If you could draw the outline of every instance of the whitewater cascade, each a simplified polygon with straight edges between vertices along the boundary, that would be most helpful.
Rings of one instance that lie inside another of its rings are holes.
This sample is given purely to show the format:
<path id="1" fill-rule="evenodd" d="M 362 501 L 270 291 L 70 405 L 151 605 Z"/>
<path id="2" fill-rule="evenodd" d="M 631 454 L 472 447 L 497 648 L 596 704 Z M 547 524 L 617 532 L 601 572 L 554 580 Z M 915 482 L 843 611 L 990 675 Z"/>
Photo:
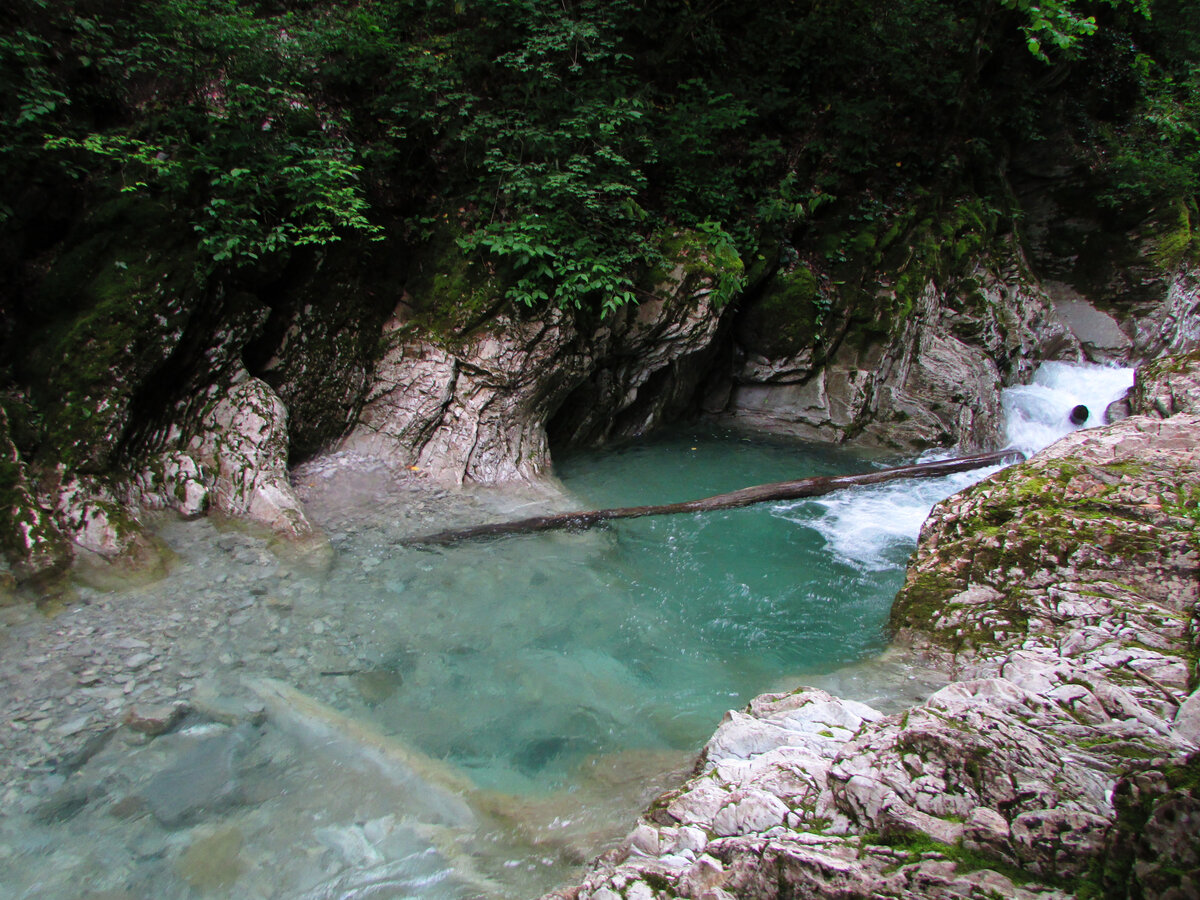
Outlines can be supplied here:
<path id="1" fill-rule="evenodd" d="M 941 479 L 888 484 L 812 501 L 823 508 L 823 516 L 805 523 L 821 532 L 834 554 L 862 569 L 876 571 L 904 564 L 933 505 L 998 470 L 994 468 L 957 474 Z M 1005 445 L 1030 456 L 1072 431 L 1104 424 L 1105 409 L 1112 403 L 1122 398 L 1133 384 L 1133 369 L 1062 362 L 1043 362 L 1029 384 L 1006 388 L 1002 393 Z M 1078 424 L 1071 423 L 1071 412 L 1080 405 L 1087 407 L 1088 417 Z M 787 518 L 796 505 L 780 508 L 780 514 Z M 937 458 L 937 452 L 925 458 Z"/>

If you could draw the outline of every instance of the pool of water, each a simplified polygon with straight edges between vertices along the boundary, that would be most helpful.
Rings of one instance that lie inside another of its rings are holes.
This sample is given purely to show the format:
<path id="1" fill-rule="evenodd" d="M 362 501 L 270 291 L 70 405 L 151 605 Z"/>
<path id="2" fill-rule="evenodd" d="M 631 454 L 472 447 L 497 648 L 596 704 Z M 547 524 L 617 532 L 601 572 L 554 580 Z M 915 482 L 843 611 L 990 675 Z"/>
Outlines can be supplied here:
<path id="1" fill-rule="evenodd" d="M 451 526 L 555 510 L 669 502 L 705 496 L 753 484 L 869 469 L 879 463 L 849 453 L 727 432 L 682 430 L 616 449 L 564 457 L 556 467 L 562 490 L 443 492 L 352 457 L 331 457 L 295 473 L 310 512 L 330 537 L 331 554 L 298 562 L 260 536 L 211 521 L 161 523 L 161 534 L 180 559 L 164 582 L 122 591 L 81 588 L 77 600 L 51 622 L 34 619 L 6 629 L 1 667 L 13 688 L 3 710 L 20 741 L 0 735 L 9 786 L 0 815 L 0 894 L 13 897 L 196 898 L 529 897 L 551 889 L 622 835 L 653 796 L 681 778 L 723 714 L 765 690 L 840 677 L 839 685 L 862 685 L 860 664 L 885 649 L 884 623 L 921 521 L 935 501 L 981 476 L 976 473 L 728 511 L 626 520 L 583 533 L 542 533 L 425 550 L 401 545 L 402 538 Z M 165 734 L 151 739 L 129 728 L 107 729 L 76 758 L 48 766 L 35 751 L 101 717 L 117 725 L 130 709 L 166 709 L 181 700 L 190 711 Z"/>

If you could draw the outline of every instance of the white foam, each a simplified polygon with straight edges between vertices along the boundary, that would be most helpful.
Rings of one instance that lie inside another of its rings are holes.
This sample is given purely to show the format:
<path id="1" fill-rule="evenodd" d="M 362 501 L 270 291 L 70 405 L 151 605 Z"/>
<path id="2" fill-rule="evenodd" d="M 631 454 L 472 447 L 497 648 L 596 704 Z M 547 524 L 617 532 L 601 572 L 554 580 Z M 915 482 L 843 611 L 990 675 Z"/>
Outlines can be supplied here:
<path id="1" fill-rule="evenodd" d="M 997 471 L 998 466 L 940 478 L 907 481 L 845 491 L 815 500 L 775 507 L 780 516 L 818 530 L 835 556 L 859 569 L 876 571 L 903 564 L 904 558 L 912 552 L 922 524 L 935 503 Z M 1036 372 L 1031 383 L 1002 391 L 1006 444 L 1030 455 L 1077 428 L 1102 424 L 1106 407 L 1123 396 L 1132 384 L 1133 371 L 1090 364 L 1044 363 Z M 1068 419 L 1072 409 L 1080 404 L 1087 406 L 1090 416 L 1078 427 Z M 935 459 L 940 454 L 928 454 L 922 459 Z"/>
<path id="2" fill-rule="evenodd" d="M 1042 363 L 1035 373 L 1030 384 L 1006 389 L 1002 394 L 1007 445 L 1031 455 L 1078 428 L 1103 424 L 1105 410 L 1113 402 L 1123 397 L 1133 383 L 1133 369 L 1058 362 Z M 1072 424 L 1069 418 L 1071 411 L 1078 405 L 1086 406 L 1090 415 L 1079 425 Z"/>

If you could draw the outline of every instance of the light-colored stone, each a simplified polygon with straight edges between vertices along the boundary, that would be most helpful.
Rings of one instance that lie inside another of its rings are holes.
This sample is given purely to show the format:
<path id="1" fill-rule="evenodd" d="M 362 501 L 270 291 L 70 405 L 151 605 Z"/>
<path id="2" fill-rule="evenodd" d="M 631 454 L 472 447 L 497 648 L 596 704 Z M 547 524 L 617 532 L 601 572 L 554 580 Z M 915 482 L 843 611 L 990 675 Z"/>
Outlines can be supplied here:
<path id="1" fill-rule="evenodd" d="M 1194 692 L 1180 705 L 1172 723 L 1172 730 L 1177 739 L 1195 746 L 1200 746 L 1200 690 Z"/>
<path id="2" fill-rule="evenodd" d="M 341 449 L 379 458 L 396 467 L 415 469 L 437 480 L 450 483 L 532 481 L 545 475 L 549 465 L 547 427 L 553 417 L 564 442 L 597 441 L 623 433 L 636 434 L 651 426 L 661 407 L 676 400 L 668 390 L 654 397 L 642 396 L 642 388 L 655 373 L 677 374 L 690 360 L 702 358 L 717 332 L 721 318 L 711 302 L 712 278 L 680 265 L 652 296 L 615 312 L 594 332 L 582 333 L 573 314 L 552 308 L 533 316 L 504 312 L 490 319 L 488 327 L 448 342 L 407 329 L 399 314 L 384 325 L 386 347 L 358 423 L 342 442 Z M 679 384 L 689 386 L 704 373 L 698 368 L 691 379 L 680 377 Z"/>
<path id="3" fill-rule="evenodd" d="M 1097 362 L 1126 359 L 1133 344 L 1132 339 L 1122 331 L 1116 320 L 1109 314 L 1097 309 L 1073 288 L 1061 282 L 1043 282 L 1044 286 L 1051 298 L 1055 317 L 1071 331 L 1092 360 Z"/>
<path id="4" fill-rule="evenodd" d="M 711 833 L 702 856 L 675 885 L 682 897 L 862 897 L 922 900 L 996 896 L 1064 900 L 1066 893 L 1040 885 L 1017 886 L 996 870 L 961 871 L 952 855 L 864 844 L 866 835 L 884 835 L 892 845 L 922 835 L 949 847 L 957 845 L 1052 880 L 1072 881 L 1089 872 L 1111 849 L 1136 861 L 1134 878 L 1195 866 L 1194 833 L 1200 804 L 1158 770 L 1162 759 L 1194 751 L 1200 731 L 1200 693 L 1186 694 L 1200 592 L 1191 508 L 1181 501 L 1200 491 L 1200 415 L 1188 411 L 1165 419 L 1138 416 L 1098 429 L 1073 433 L 1019 468 L 942 502 L 927 522 L 908 580 L 923 618 L 906 626 L 906 640 L 955 679 L 906 711 L 888 716 L 811 689 L 759 696 L 744 710 L 729 712 L 704 750 L 698 774 L 651 816 L 654 822 L 684 823 L 675 840 Z M 596 863 L 579 896 L 598 896 L 588 885 L 614 884 L 660 859 L 632 858 Z M 1129 834 L 1113 803 L 1151 813 L 1143 833 Z M 1174 396 L 1186 397 L 1200 378 L 1188 363 L 1172 371 Z M 1039 485 L 1060 473 L 1069 474 L 1050 495 Z M 1130 756 L 1158 760 L 1130 774 Z M 919 582 L 929 577 L 942 594 Z"/>
<path id="5" fill-rule="evenodd" d="M 1028 268 L 1015 244 L 971 273 L 972 303 L 929 280 L 923 287 L 908 314 L 893 321 L 890 333 L 865 335 L 823 346 L 820 335 L 813 335 L 814 347 L 794 348 L 785 356 L 771 357 L 758 346 L 739 346 L 726 410 L 737 422 L 816 440 L 840 442 L 850 437 L 891 448 L 922 449 L 932 446 L 986 447 L 998 440 L 1001 371 L 1010 381 L 1028 375 L 1040 358 L 1077 354 L 1080 344 L 1062 321 L 1053 316 L 1048 296 L 1022 274 Z M 877 303 L 887 309 L 899 302 L 888 285 L 880 285 Z M 839 321 L 824 333 L 839 335 Z M 741 342 L 757 338 L 742 334 Z"/>

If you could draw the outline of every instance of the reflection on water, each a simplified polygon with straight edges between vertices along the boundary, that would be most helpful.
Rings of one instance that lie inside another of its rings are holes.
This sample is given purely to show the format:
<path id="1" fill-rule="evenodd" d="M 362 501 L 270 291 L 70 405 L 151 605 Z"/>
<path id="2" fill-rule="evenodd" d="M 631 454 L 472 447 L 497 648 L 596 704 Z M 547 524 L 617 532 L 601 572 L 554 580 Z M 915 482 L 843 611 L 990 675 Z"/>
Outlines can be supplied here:
<path id="1" fill-rule="evenodd" d="M 297 472 L 298 486 L 335 551 L 328 566 L 285 560 L 263 538 L 207 522 L 162 522 L 162 535 L 181 559 L 166 581 L 117 593 L 81 588 L 78 601 L 53 620 L 14 621 L 3 633 L 6 732 L 0 733 L 6 789 L 0 821 L 0 894 L 33 898 L 272 898 L 529 897 L 549 889 L 626 831 L 635 814 L 683 773 L 724 712 L 789 679 L 819 681 L 886 705 L 889 696 L 910 699 L 932 686 L 897 660 L 870 662 L 884 648 L 883 622 L 923 515 L 937 498 L 970 481 L 970 476 L 724 512 L 631 520 L 582 534 L 539 534 L 430 550 L 400 548 L 401 536 L 555 509 L 655 503 L 693 498 L 758 483 L 868 468 L 865 461 L 805 446 L 702 433 L 679 433 L 612 452 L 568 457 L 558 468 L 571 499 L 512 491 L 449 494 L 391 477 L 361 460 L 334 457 Z"/>

